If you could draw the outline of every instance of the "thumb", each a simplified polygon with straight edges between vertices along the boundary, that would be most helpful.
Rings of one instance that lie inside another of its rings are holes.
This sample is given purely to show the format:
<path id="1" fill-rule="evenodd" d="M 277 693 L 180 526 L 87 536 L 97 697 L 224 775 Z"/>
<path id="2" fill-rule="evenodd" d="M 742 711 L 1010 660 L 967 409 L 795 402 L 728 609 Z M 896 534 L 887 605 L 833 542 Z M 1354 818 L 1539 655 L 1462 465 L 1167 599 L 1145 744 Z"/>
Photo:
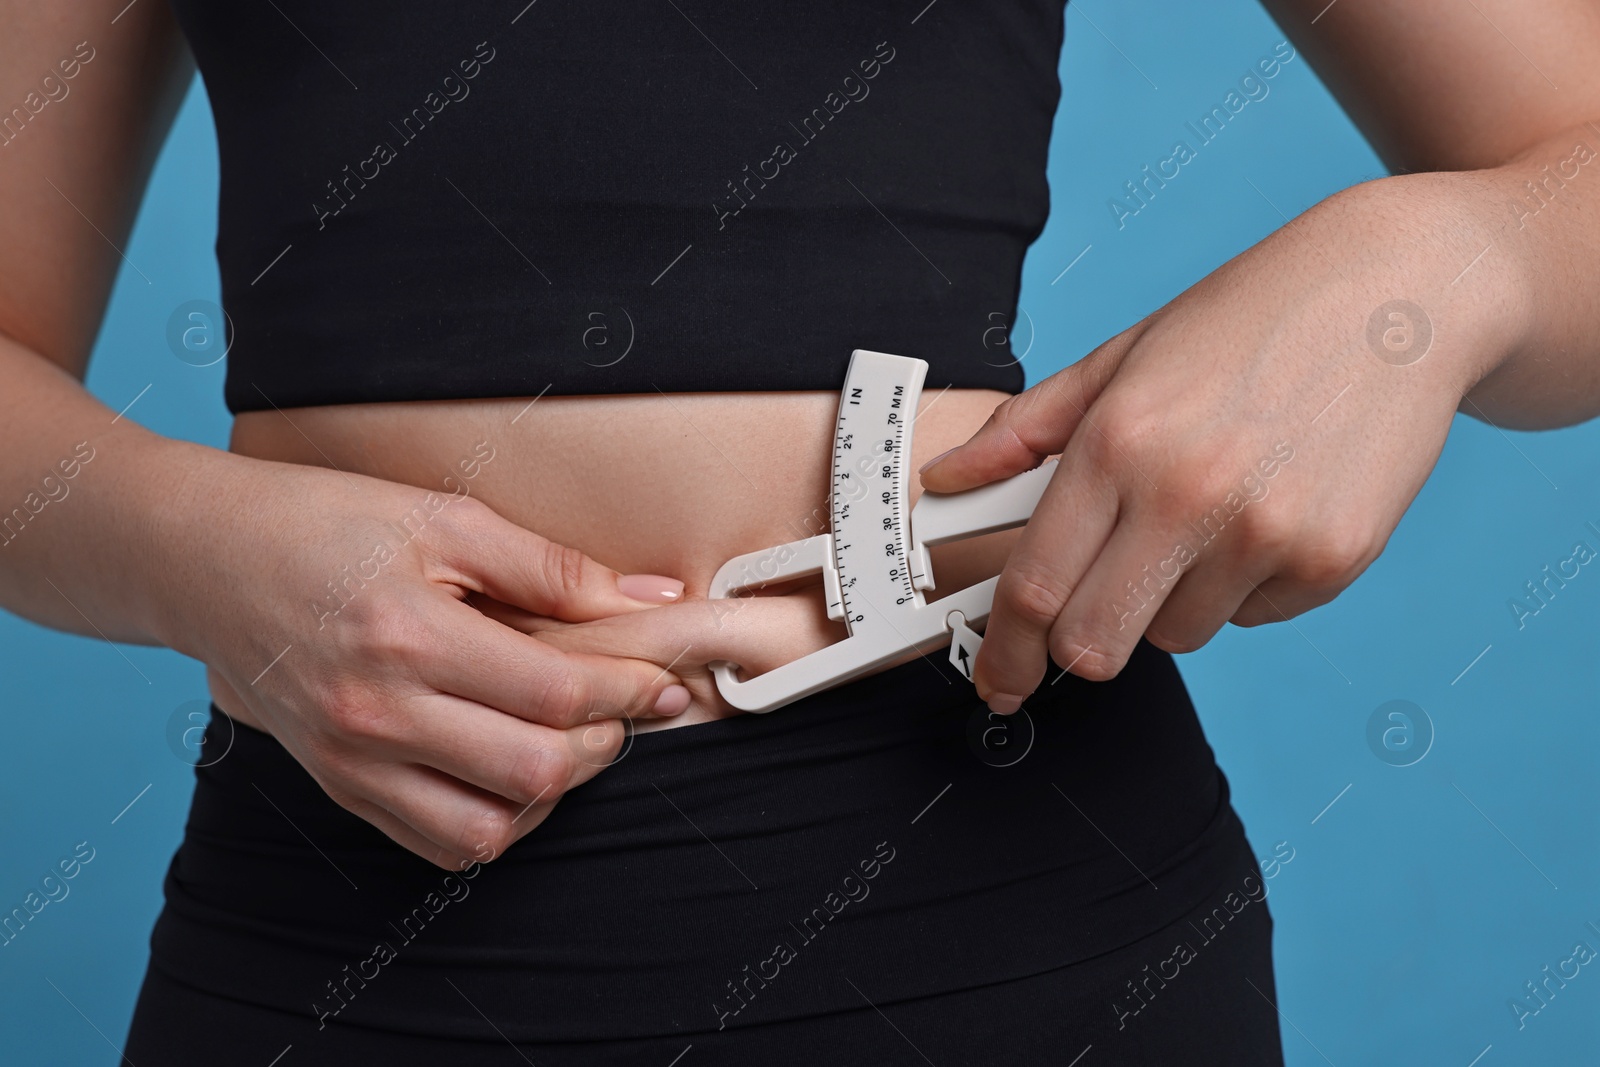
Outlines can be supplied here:
<path id="1" fill-rule="evenodd" d="M 573 622 L 581 622 L 634 612 L 682 600 L 683 582 L 660 575 L 622 575 L 575 548 L 556 543 L 505 519 L 485 505 L 475 503 L 459 510 L 447 536 L 435 542 L 437 561 L 450 570 L 443 578 L 460 586 L 537 615 Z"/>
<path id="2" fill-rule="evenodd" d="M 922 486 L 927 491 L 943 493 L 957 492 L 1007 478 L 1038 466 L 1048 456 L 1060 454 L 1144 327 L 1143 322 L 1108 340 L 1084 358 L 998 405 L 984 425 L 965 443 L 937 457 L 921 468 Z"/>

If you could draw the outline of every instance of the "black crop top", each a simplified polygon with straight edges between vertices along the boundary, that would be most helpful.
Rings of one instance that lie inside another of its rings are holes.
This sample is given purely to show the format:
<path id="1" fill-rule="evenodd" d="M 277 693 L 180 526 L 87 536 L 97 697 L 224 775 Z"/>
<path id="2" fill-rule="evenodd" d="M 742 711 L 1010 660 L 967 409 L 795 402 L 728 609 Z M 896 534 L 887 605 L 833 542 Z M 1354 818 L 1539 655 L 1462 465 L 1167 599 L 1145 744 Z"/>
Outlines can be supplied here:
<path id="1" fill-rule="evenodd" d="M 224 396 L 231 411 L 369 401 L 736 390 L 838 390 L 854 347 L 918 356 L 931 363 L 926 385 L 1021 390 L 1024 377 L 1008 346 L 1024 253 L 1047 219 L 1047 145 L 1058 97 L 1063 0 L 736 3 L 713 0 L 510 0 L 500 3 L 173 0 L 211 99 L 222 160 L 218 256 L 232 339 Z"/>

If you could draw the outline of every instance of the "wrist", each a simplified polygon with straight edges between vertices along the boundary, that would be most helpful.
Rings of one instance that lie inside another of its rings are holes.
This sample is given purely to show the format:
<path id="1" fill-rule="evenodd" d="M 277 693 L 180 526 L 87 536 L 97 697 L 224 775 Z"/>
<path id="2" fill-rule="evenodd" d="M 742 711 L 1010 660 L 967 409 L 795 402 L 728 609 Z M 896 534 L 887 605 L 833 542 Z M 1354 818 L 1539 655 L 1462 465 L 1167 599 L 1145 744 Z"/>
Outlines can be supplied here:
<path id="1" fill-rule="evenodd" d="M 156 475 L 147 482 L 151 489 L 137 533 L 148 586 L 143 626 L 162 644 L 192 658 L 207 661 L 205 612 L 196 608 L 239 580 L 225 561 L 225 552 L 248 513 L 241 498 L 261 461 L 186 441 L 158 438 L 150 445 L 144 461 Z"/>
<path id="2" fill-rule="evenodd" d="M 1396 175 L 1357 185 L 1339 195 L 1354 201 L 1375 244 L 1374 274 L 1388 279 L 1388 288 L 1423 309 L 1431 335 L 1431 351 L 1415 364 L 1456 404 L 1528 342 L 1534 319 L 1534 289 L 1525 242 L 1511 238 L 1513 180 L 1500 169 Z"/>

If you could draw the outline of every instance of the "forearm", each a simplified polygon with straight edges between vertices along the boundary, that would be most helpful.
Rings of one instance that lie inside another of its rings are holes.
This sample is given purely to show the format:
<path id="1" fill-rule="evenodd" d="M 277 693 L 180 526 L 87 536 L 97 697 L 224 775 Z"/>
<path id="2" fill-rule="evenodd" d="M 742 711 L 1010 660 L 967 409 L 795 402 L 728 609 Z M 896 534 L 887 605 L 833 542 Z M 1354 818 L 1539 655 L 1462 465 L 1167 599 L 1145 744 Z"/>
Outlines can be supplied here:
<path id="1" fill-rule="evenodd" d="M 192 582 L 175 580 L 180 570 L 191 576 L 193 544 L 217 533 L 206 529 L 205 483 L 218 484 L 226 466 L 254 462 L 213 449 L 156 435 L 99 403 L 73 377 L 16 342 L 0 336 L 0 380 L 7 382 L 0 408 L 0 570 L 0 606 L 48 627 L 118 641 L 149 644 L 171 643 L 175 601 Z"/>

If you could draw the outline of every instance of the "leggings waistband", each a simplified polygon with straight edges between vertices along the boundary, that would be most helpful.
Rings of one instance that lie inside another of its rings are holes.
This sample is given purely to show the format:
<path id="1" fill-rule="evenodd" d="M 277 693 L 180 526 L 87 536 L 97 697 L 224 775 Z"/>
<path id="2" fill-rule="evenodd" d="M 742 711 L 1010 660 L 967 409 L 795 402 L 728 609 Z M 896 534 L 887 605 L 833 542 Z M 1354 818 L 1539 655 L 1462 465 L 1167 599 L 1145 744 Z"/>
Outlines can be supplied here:
<path id="1" fill-rule="evenodd" d="M 1253 870 L 1227 791 L 1170 657 L 1145 643 L 1115 680 L 1091 684 L 1069 675 L 1043 687 L 1011 721 L 990 717 L 967 682 L 942 658 L 920 659 L 775 711 L 636 735 L 620 760 L 563 798 L 544 823 L 493 862 L 457 875 L 430 866 L 332 802 L 273 738 L 238 723 L 229 755 L 198 772 L 190 821 L 165 883 L 167 902 L 152 939 L 154 967 L 219 994 L 349 1024 L 437 1036 L 480 1036 L 483 1011 L 514 1041 L 561 1041 L 701 1032 L 860 1007 L 842 972 L 886 1002 L 983 985 L 1067 966 L 1133 942 L 1184 914 L 1219 885 Z M 214 710 L 213 732 L 229 724 Z"/>

